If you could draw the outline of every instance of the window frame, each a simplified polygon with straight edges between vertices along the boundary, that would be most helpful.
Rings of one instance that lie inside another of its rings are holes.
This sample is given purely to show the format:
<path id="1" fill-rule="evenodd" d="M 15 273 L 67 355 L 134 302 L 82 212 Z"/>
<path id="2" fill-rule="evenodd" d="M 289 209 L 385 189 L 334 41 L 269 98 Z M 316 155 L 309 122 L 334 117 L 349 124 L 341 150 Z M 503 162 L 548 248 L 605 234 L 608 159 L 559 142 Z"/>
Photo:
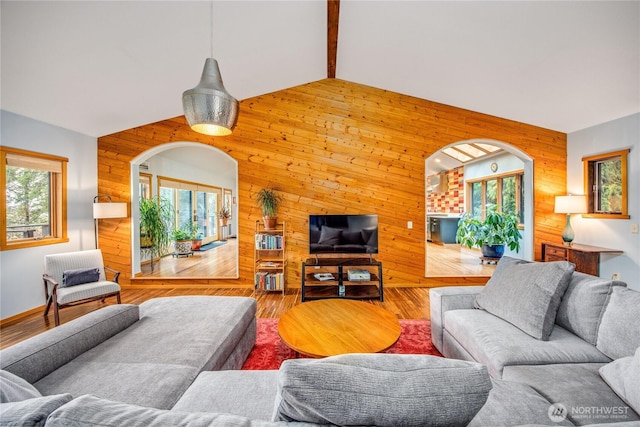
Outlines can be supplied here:
<path id="1" fill-rule="evenodd" d="M 519 216 L 519 223 L 518 228 L 524 229 L 524 218 L 520 217 L 519 213 L 524 211 L 524 206 L 520 205 L 525 203 L 520 197 L 524 183 L 524 170 L 514 170 L 506 173 L 493 175 L 467 180 L 465 183 L 466 189 L 465 206 L 465 210 L 472 215 L 474 214 L 472 205 L 473 187 L 474 184 L 481 183 L 481 219 L 485 219 L 487 200 L 487 182 L 496 180 L 496 199 L 499 206 L 503 206 L 503 190 L 504 186 L 503 179 L 514 177 L 515 181 L 516 212 Z"/>
<path id="2" fill-rule="evenodd" d="M 619 219 L 630 219 L 628 212 L 628 166 L 627 159 L 630 149 L 625 149 L 591 156 L 586 156 L 582 158 L 584 171 L 584 193 L 587 199 L 587 212 L 582 214 L 582 218 Z M 597 198 L 595 194 L 596 170 L 595 165 L 600 162 L 608 160 L 613 160 L 619 157 L 621 161 L 621 213 L 615 213 L 610 212 L 604 213 L 596 212 L 595 204 Z"/>
<path id="3" fill-rule="evenodd" d="M 32 247 L 63 243 L 69 241 L 67 229 L 67 170 L 68 158 L 37 152 L 4 146 L 0 146 L 0 189 L 2 196 L 0 200 L 0 212 L 4 212 L 0 217 L 0 251 L 4 251 Z M 50 172 L 50 213 L 51 235 L 46 237 L 31 237 L 14 240 L 7 240 L 7 184 L 6 180 L 7 154 L 12 154 L 24 157 L 29 157 L 40 160 L 60 162 L 60 172 Z"/>

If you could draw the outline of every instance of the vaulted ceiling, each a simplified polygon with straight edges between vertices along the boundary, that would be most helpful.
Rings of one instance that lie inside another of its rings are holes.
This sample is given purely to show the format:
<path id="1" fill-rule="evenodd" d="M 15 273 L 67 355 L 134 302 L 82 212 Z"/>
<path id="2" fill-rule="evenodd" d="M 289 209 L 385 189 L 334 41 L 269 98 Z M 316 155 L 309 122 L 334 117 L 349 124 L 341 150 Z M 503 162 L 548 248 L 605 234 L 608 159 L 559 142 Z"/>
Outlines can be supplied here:
<path id="1" fill-rule="evenodd" d="M 1 109 L 97 137 L 182 114 L 181 93 L 197 84 L 206 58 L 212 54 L 218 60 L 227 91 L 241 100 L 327 77 L 327 1 L 287 1 L 167 1 L 1 1 Z M 340 1 L 336 78 L 342 79 L 569 133 L 640 111 L 640 1 L 536 1 Z"/>

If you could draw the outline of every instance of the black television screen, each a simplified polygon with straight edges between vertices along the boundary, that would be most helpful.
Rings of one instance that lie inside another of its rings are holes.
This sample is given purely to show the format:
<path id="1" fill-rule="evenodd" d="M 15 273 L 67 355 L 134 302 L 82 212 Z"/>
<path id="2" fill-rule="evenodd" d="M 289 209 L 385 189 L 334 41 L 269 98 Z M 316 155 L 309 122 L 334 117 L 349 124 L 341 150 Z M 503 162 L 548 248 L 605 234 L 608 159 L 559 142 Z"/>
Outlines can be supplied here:
<path id="1" fill-rule="evenodd" d="M 370 215 L 346 215 L 309 215 L 309 254 L 344 254 L 357 253 L 378 254 L 378 216 L 374 214 Z"/>

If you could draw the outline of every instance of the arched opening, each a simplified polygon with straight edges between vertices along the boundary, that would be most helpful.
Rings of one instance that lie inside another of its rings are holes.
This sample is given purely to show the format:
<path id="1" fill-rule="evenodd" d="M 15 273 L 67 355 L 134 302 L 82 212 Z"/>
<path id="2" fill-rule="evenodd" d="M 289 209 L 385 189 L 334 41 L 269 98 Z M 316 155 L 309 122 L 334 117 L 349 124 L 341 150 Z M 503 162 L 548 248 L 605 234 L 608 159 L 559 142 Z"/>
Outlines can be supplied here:
<path id="1" fill-rule="evenodd" d="M 207 145 L 193 142 L 173 142 L 157 146 L 142 153 L 133 159 L 130 164 L 131 211 L 132 277 L 140 277 L 143 273 L 143 266 L 150 263 L 149 254 L 141 250 L 139 201 L 146 186 L 141 186 L 141 176 L 150 190 L 150 196 L 161 195 L 165 196 L 173 191 L 185 194 L 192 212 L 187 212 L 182 200 L 176 200 L 174 207 L 183 210 L 175 220 L 177 229 L 186 218 L 198 226 L 198 237 L 214 249 L 208 250 L 196 250 L 186 257 L 175 256 L 172 250 L 160 260 L 168 265 L 152 274 L 156 277 L 173 278 L 187 277 L 192 278 L 221 279 L 238 278 L 238 263 L 237 220 L 238 168 L 237 161 L 221 150 Z M 230 219 L 224 227 L 218 220 L 218 213 L 223 206 L 229 208 L 231 215 Z M 148 276 L 150 268 L 145 268 L 144 276 Z M 215 201 L 209 202 L 208 197 Z"/>
<path id="2" fill-rule="evenodd" d="M 470 209 L 470 183 L 489 183 L 494 184 L 513 179 L 521 186 L 521 230 L 522 237 L 520 250 L 516 253 L 507 252 L 507 255 L 532 261 L 534 256 L 533 233 L 533 160 L 527 154 L 505 142 L 481 139 L 454 142 L 425 159 L 425 204 L 426 208 L 425 227 L 425 277 L 437 277 L 490 276 L 495 265 L 481 263 L 479 251 L 468 250 L 455 243 L 455 233 L 460 214 Z M 431 236 L 437 232 L 438 236 Z"/>

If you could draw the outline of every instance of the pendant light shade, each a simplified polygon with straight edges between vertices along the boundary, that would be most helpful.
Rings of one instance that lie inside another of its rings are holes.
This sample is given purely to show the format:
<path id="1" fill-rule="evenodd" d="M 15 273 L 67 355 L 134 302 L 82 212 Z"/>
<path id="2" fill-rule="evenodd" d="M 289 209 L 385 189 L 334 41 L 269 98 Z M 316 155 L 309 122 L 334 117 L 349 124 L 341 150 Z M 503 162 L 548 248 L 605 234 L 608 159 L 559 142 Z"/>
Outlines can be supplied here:
<path id="1" fill-rule="evenodd" d="M 183 92 L 183 110 L 189 125 L 194 131 L 208 135 L 223 136 L 231 134 L 237 122 L 239 107 L 238 101 L 228 93 L 224 87 L 217 61 L 213 58 L 207 58 L 205 64 L 200 83 L 195 88 Z"/>

